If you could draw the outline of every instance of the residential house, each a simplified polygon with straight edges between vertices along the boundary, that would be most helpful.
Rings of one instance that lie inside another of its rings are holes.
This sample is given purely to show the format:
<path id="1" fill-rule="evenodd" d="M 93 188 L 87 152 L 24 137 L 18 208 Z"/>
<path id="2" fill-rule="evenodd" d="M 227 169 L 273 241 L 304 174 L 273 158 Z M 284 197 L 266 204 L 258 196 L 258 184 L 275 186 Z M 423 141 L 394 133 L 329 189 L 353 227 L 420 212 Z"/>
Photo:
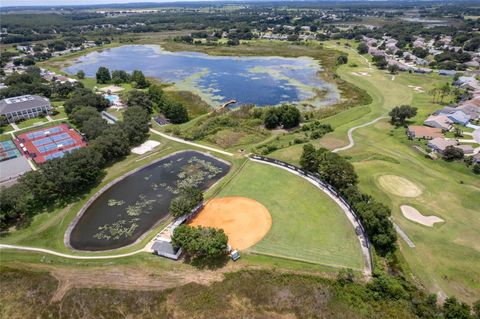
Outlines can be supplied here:
<path id="1" fill-rule="evenodd" d="M 443 137 L 442 130 L 439 128 L 435 128 L 422 126 L 410 125 L 412 126 L 408 126 L 407 133 L 407 135 L 411 138 L 427 139 L 431 139 L 439 137 Z"/>
<path id="2" fill-rule="evenodd" d="M 441 153 L 449 146 L 457 146 L 457 144 L 458 144 L 456 140 L 450 140 L 443 138 L 438 137 L 431 140 L 427 144 L 433 151 Z"/>
<path id="3" fill-rule="evenodd" d="M 475 153 L 474 152 L 474 148 L 470 145 L 457 145 L 456 148 L 460 149 L 464 152 L 463 153 L 467 155 Z"/>
<path id="4" fill-rule="evenodd" d="M 464 126 L 468 124 L 470 120 L 470 116 L 466 114 L 460 110 L 459 110 L 455 112 L 447 115 L 447 117 L 455 123 L 460 124 Z"/>
<path id="5" fill-rule="evenodd" d="M 480 118 L 480 107 L 477 107 L 476 105 L 468 103 L 468 101 L 465 102 L 456 108 L 459 110 L 460 110 L 466 114 L 469 115 L 472 120 L 475 120 Z"/>
<path id="6" fill-rule="evenodd" d="M 454 70 L 439 70 L 438 73 L 439 75 L 448 76 L 454 76 L 457 72 Z"/>
<path id="7" fill-rule="evenodd" d="M 472 158 L 473 158 L 473 162 L 476 163 L 480 163 L 480 153 L 475 154 Z"/>
<path id="8" fill-rule="evenodd" d="M 431 127 L 439 128 L 443 130 L 448 131 L 452 128 L 453 121 L 450 119 L 445 115 L 431 115 L 424 121 L 424 125 Z"/>
<path id="9" fill-rule="evenodd" d="M 454 107 L 450 106 L 445 106 L 443 109 L 435 111 L 433 114 L 435 115 L 450 114 L 454 113 L 458 110 Z"/>

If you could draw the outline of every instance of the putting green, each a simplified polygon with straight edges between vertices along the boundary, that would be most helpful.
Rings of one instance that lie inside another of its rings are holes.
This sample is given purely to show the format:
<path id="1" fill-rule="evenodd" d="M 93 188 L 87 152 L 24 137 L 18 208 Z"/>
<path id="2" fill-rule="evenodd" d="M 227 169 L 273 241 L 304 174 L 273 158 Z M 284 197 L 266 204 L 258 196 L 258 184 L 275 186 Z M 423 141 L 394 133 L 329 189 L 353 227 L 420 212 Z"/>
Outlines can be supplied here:
<path id="1" fill-rule="evenodd" d="M 407 179 L 399 176 L 393 175 L 383 175 L 378 178 L 378 182 L 384 190 L 394 195 L 402 197 L 417 197 L 422 194 L 422 190 L 419 186 Z"/>

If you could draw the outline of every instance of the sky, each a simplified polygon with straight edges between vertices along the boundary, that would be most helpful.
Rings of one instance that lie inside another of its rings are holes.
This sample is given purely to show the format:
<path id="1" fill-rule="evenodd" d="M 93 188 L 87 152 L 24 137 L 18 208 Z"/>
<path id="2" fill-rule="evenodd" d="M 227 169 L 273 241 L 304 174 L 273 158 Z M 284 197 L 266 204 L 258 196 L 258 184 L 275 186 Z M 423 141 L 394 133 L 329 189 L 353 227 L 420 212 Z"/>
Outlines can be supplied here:
<path id="1" fill-rule="evenodd" d="M 0 7 L 13 6 L 31 6 L 38 5 L 36 6 L 53 5 L 82 5 L 97 4 L 126 3 L 143 2 L 141 3 L 150 2 L 158 3 L 163 2 L 179 2 L 179 0 L 117 0 L 0 0 Z M 206 1 L 208 0 L 189 0 L 191 1 Z M 183 2 L 187 2 L 188 0 L 183 0 Z"/>

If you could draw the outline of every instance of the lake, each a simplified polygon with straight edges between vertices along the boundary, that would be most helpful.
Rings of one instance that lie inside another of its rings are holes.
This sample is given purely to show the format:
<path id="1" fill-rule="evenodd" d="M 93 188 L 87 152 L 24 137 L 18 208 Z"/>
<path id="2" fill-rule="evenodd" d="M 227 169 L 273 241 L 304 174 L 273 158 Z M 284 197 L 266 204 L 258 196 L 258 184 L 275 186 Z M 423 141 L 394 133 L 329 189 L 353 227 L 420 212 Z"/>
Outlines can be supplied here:
<path id="1" fill-rule="evenodd" d="M 74 64 L 63 69 L 72 75 L 82 69 L 90 77 L 94 77 L 98 67 L 104 66 L 111 70 L 124 70 L 130 72 L 136 69 L 142 70 L 146 76 L 157 78 L 164 82 L 174 83 L 177 89 L 191 91 L 197 94 L 210 105 L 217 106 L 231 99 L 237 100 L 237 105 L 244 104 L 254 104 L 258 106 L 273 105 L 278 105 L 282 103 L 291 103 L 296 104 L 307 103 L 313 106 L 320 107 L 333 104 L 339 101 L 339 94 L 335 85 L 322 80 L 319 75 L 323 70 L 319 62 L 309 57 L 290 58 L 276 57 L 224 56 L 211 56 L 206 54 L 193 52 L 172 52 L 166 51 L 155 45 L 127 45 L 90 53 L 77 59 Z"/>
<path id="2" fill-rule="evenodd" d="M 71 232 L 69 242 L 71 247 L 78 250 L 98 251 L 119 248 L 133 243 L 156 224 L 169 215 L 169 206 L 172 199 L 178 195 L 182 187 L 191 186 L 206 190 L 228 173 L 230 166 L 225 162 L 208 155 L 194 151 L 184 151 L 172 155 L 151 164 L 137 171 L 114 184 L 105 191 L 88 207 L 75 225 Z"/>

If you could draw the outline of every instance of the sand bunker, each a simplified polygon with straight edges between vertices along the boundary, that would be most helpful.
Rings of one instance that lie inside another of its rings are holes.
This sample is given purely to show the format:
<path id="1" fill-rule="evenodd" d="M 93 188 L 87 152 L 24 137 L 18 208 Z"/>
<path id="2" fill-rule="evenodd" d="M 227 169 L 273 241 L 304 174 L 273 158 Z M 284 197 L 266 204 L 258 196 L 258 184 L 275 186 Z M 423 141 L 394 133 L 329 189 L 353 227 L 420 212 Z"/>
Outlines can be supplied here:
<path id="1" fill-rule="evenodd" d="M 263 205 L 252 199 L 241 197 L 228 197 L 224 198 L 216 198 L 208 202 L 202 210 L 189 224 L 193 226 L 200 225 L 206 227 L 213 227 L 223 229 L 229 238 L 229 244 L 235 249 L 245 249 L 251 247 L 265 236 L 271 227 L 272 221 L 270 213 Z"/>
<path id="2" fill-rule="evenodd" d="M 393 175 L 383 175 L 378 178 L 378 180 L 382 188 L 384 188 L 388 192 L 395 195 L 402 197 L 416 197 L 422 194 L 422 189 L 418 186 L 412 182 L 405 178 L 399 176 Z"/>
<path id="3" fill-rule="evenodd" d="M 418 86 L 410 85 L 407 86 L 411 88 L 416 92 L 420 93 L 424 93 L 425 92 L 422 87 Z"/>
<path id="4" fill-rule="evenodd" d="M 152 150 L 157 146 L 160 145 L 160 142 L 152 140 L 148 140 L 139 146 L 131 149 L 132 153 L 138 154 L 141 155 L 146 153 Z"/>
<path id="5" fill-rule="evenodd" d="M 436 216 L 430 215 L 432 216 L 426 216 L 421 214 L 418 210 L 413 207 L 405 205 L 401 205 L 403 206 L 400 206 L 402 213 L 404 217 L 410 220 L 418 223 L 425 226 L 432 227 L 435 223 L 444 222 L 444 220 Z"/>
<path id="6" fill-rule="evenodd" d="M 367 72 L 351 72 L 351 74 L 358 76 L 372 76 Z"/>

